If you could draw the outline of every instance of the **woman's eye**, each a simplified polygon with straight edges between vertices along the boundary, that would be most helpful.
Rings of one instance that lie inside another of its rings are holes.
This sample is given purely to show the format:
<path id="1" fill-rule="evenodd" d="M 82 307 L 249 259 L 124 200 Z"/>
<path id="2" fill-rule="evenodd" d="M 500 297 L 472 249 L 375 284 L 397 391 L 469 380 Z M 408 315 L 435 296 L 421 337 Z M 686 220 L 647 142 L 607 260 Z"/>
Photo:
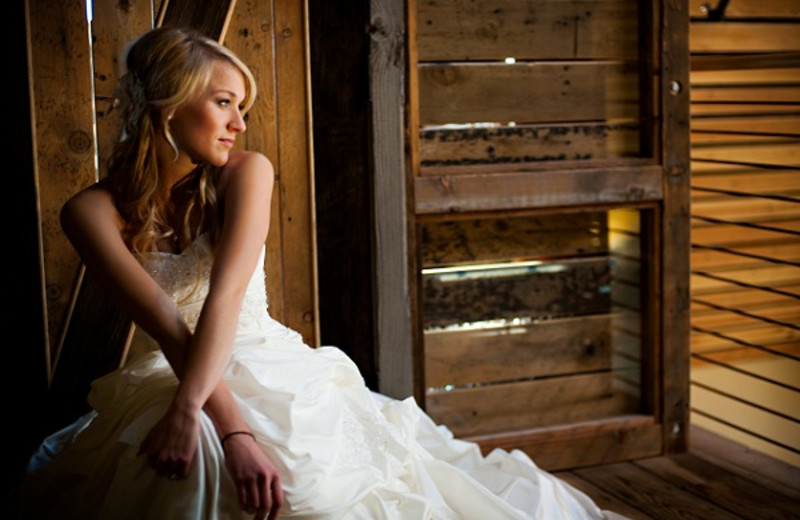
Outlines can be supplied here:
<path id="1" fill-rule="evenodd" d="M 230 104 L 230 100 L 228 99 L 220 99 L 216 102 L 221 106 L 224 107 L 228 107 Z"/>

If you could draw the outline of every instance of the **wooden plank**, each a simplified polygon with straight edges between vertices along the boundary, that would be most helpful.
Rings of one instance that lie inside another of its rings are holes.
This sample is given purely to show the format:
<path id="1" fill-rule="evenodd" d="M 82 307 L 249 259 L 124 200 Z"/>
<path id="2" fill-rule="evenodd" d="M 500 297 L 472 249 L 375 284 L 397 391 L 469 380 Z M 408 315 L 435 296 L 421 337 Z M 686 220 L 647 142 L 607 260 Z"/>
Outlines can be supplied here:
<path id="1" fill-rule="evenodd" d="M 501 267 L 493 266 L 479 269 L 435 271 L 424 271 L 421 288 L 422 295 L 423 324 L 426 329 L 487 321 L 523 319 L 540 319 L 606 313 L 610 308 L 610 300 L 607 288 L 610 278 L 607 259 L 603 257 L 590 257 L 585 259 L 568 259 L 539 264 L 510 264 Z"/>
<path id="2" fill-rule="evenodd" d="M 729 118 L 705 118 L 692 120 L 692 143 L 699 143 L 706 139 L 727 137 L 731 139 L 737 137 L 730 132 L 746 134 L 774 134 L 795 136 L 800 135 L 800 115 L 785 116 L 764 116 Z M 721 132 L 717 134 L 707 134 L 714 131 Z"/>
<path id="3" fill-rule="evenodd" d="M 423 268 L 447 265 L 493 262 L 551 257 L 562 257 L 603 254 L 608 250 L 608 238 L 605 213 L 600 212 L 577 213 L 506 217 L 494 217 L 426 222 L 420 224 L 419 235 L 421 260 Z"/>
<path id="4" fill-rule="evenodd" d="M 654 391 L 653 398 L 662 419 L 664 453 L 678 453 L 686 450 L 689 419 L 689 299 L 690 292 L 689 265 L 690 230 L 689 222 L 690 208 L 689 184 L 690 180 L 689 155 L 689 66 L 686 58 L 689 54 L 688 16 L 685 1 L 660 2 L 661 10 L 660 27 L 662 55 L 662 66 L 659 91 L 662 120 L 661 162 L 665 171 L 663 213 L 653 225 L 657 225 L 655 243 L 651 246 L 659 256 L 658 264 L 650 264 L 649 280 L 659 279 L 660 287 L 651 287 L 651 301 L 657 300 L 653 309 L 652 332 L 660 335 L 660 348 L 655 346 L 650 372 L 644 372 L 654 381 L 663 376 L 662 386 Z"/>
<path id="5" fill-rule="evenodd" d="M 780 492 L 794 500 L 796 504 L 800 504 L 800 468 L 789 464 L 784 461 L 778 460 L 721 436 L 714 434 L 708 430 L 693 426 L 691 430 L 692 453 L 699 457 L 733 473 L 763 484 L 769 488 Z"/>
<path id="6" fill-rule="evenodd" d="M 692 103 L 690 109 L 692 118 L 724 117 L 737 118 L 751 116 L 763 116 L 794 117 L 799 114 L 796 103 L 751 103 L 747 104 L 737 103 L 709 103 L 705 104 L 699 103 Z"/>
<path id="7" fill-rule="evenodd" d="M 693 313 L 692 321 L 693 326 L 720 332 L 724 332 L 727 327 L 734 327 L 739 328 L 749 326 L 760 326 L 766 323 L 762 320 L 735 312 L 716 310 L 711 310 L 705 309 L 705 313 L 698 305 L 697 311 Z M 756 316 L 782 322 L 790 325 L 800 323 L 800 302 L 793 305 L 787 305 L 769 309 L 761 309 Z"/>
<path id="8" fill-rule="evenodd" d="M 70 300 L 70 293 L 78 274 L 80 259 L 60 229 L 59 218 L 60 208 L 67 199 L 81 189 L 96 181 L 98 175 L 95 165 L 96 146 L 94 137 L 90 35 L 84 9 L 72 4 L 30 0 L 27 2 L 29 25 L 31 99 L 34 123 L 35 165 L 34 177 L 37 187 L 46 307 L 48 363 L 58 354 L 62 340 L 63 326 Z"/>
<path id="9" fill-rule="evenodd" d="M 692 53 L 748 53 L 791 51 L 800 50 L 800 31 L 798 31 L 798 23 L 740 22 L 726 21 L 722 23 L 692 23 L 689 28 L 690 49 Z"/>
<path id="10" fill-rule="evenodd" d="M 114 144 L 119 139 L 119 111 L 114 109 L 116 88 L 118 80 L 125 71 L 125 65 L 121 55 L 125 45 L 133 39 L 154 26 L 154 20 L 151 2 L 143 1 L 122 4 L 111 0 L 93 0 L 94 11 L 91 25 L 94 74 L 95 108 L 98 155 L 99 178 L 105 176 L 107 164 Z"/>
<path id="11" fill-rule="evenodd" d="M 473 383 L 493 382 L 610 369 L 610 318 L 606 316 L 588 317 L 546 321 L 539 323 L 490 328 L 478 330 L 450 331 L 431 331 L 425 333 L 425 387 L 461 386 Z"/>
<path id="12" fill-rule="evenodd" d="M 630 520 L 652 520 L 653 517 L 632 505 L 621 501 L 594 484 L 580 477 L 569 471 L 562 471 L 554 473 L 555 475 L 572 486 L 590 497 L 597 506 L 606 511 L 612 511 L 625 517 Z"/>
<path id="13" fill-rule="evenodd" d="M 791 68 L 800 66 L 800 52 L 792 51 L 788 52 L 779 52 L 739 54 L 718 54 L 696 55 L 690 58 L 691 67 L 692 71 L 711 70 L 733 70 L 779 68 Z"/>
<path id="14" fill-rule="evenodd" d="M 692 148 L 692 162 L 699 162 L 705 160 L 728 162 L 751 163 L 770 165 L 777 165 L 785 167 L 800 167 L 800 147 L 797 142 L 790 141 L 777 143 L 728 146 L 708 146 Z"/>
<path id="15" fill-rule="evenodd" d="M 762 0 L 735 0 L 737 1 L 727 3 L 724 10 L 725 20 L 740 18 L 773 18 L 777 19 L 786 18 L 796 18 L 800 17 L 800 5 L 794 0 L 772 0 L 765 2 Z M 702 6 L 710 4 L 705 0 L 689 0 L 689 7 L 692 18 L 702 18 L 707 17 L 707 13 Z"/>
<path id="16" fill-rule="evenodd" d="M 800 68 L 771 67 L 771 68 L 725 70 L 692 70 L 690 76 L 692 89 L 702 85 L 745 85 L 762 86 L 766 84 L 772 85 L 791 84 L 796 84 L 800 77 Z"/>
<path id="17" fill-rule="evenodd" d="M 614 58 L 637 59 L 638 12 L 636 6 L 620 0 L 610 1 L 587 0 L 570 2 L 532 0 L 518 1 L 510 0 L 467 2 L 441 2 L 426 0 L 417 3 L 418 30 L 416 39 L 420 61 L 483 60 L 501 60 L 507 57 L 519 59 L 603 59 Z"/>
<path id="18" fill-rule="evenodd" d="M 652 417 L 641 415 L 623 416 L 569 425 L 500 434 L 468 437 L 468 439 L 479 443 L 483 452 L 488 453 L 494 448 L 509 449 L 519 449 L 530 455 L 539 467 L 551 471 L 588 467 L 646 457 L 650 457 L 660 454 L 662 440 L 660 427 L 653 423 Z"/>
<path id="19" fill-rule="evenodd" d="M 733 174 L 721 174 L 703 175 L 698 171 L 692 178 L 692 188 L 704 188 L 714 190 L 720 190 L 754 194 L 780 194 L 787 196 L 800 193 L 800 170 L 783 170 L 776 172 L 770 170 L 754 169 Z M 693 193 L 693 201 L 705 196 L 710 197 L 716 195 L 712 192 L 703 193 L 696 190 Z"/>
<path id="20" fill-rule="evenodd" d="M 575 123 L 567 125 L 527 125 L 453 128 L 449 127 L 425 127 L 420 132 L 420 161 L 423 166 L 430 166 L 462 164 L 487 164 L 507 162 L 530 162 L 576 160 L 587 160 L 616 157 L 634 157 L 640 155 L 640 147 L 638 126 L 632 122 L 615 122 L 611 123 Z"/>
<path id="21" fill-rule="evenodd" d="M 714 351 L 719 352 L 718 361 L 727 361 L 748 358 L 760 352 L 756 349 L 754 350 L 746 345 L 762 346 L 782 350 L 786 349 L 782 346 L 800 341 L 800 334 L 797 330 L 765 323 L 746 329 L 720 331 L 724 336 L 702 332 L 695 332 L 691 334 L 691 348 L 693 353 L 708 353 Z"/>
<path id="22" fill-rule="evenodd" d="M 404 88 L 406 81 L 406 13 L 403 3 L 386 0 L 370 0 L 370 98 L 372 102 L 372 155 L 374 200 L 376 305 L 376 345 L 379 368 L 379 388 L 382 393 L 398 398 L 414 395 L 421 399 L 422 373 L 415 364 L 421 356 L 415 357 L 415 347 L 421 348 L 421 340 L 411 328 L 416 319 L 412 314 L 412 302 L 417 297 L 411 280 L 416 278 L 416 265 L 410 262 L 414 240 L 413 223 L 409 224 L 412 195 L 407 192 L 407 166 L 405 152 L 406 123 L 402 115 L 407 102 Z"/>
<path id="23" fill-rule="evenodd" d="M 193 28 L 215 40 L 222 41 L 225 37 L 231 16 L 235 6 L 236 0 L 195 0 L 188 2 L 173 0 L 163 0 L 157 18 L 157 26 L 184 27 Z"/>
<path id="24" fill-rule="evenodd" d="M 715 223 L 709 223 L 695 218 L 692 223 L 692 242 L 703 245 L 732 245 L 751 242 L 778 242 L 795 240 L 800 230 L 800 219 L 788 220 L 782 223 L 783 231 L 772 229 L 764 229 L 744 226 L 733 223 L 729 224 L 725 222 Z"/>
<path id="25" fill-rule="evenodd" d="M 528 208 L 544 208 L 575 205 L 633 203 L 662 199 L 661 169 L 656 166 L 620 167 L 603 170 L 581 169 L 557 171 L 523 171 L 498 173 L 422 176 L 414 179 L 414 194 L 417 213 L 452 213 L 487 210 L 504 210 Z"/>
<path id="26" fill-rule="evenodd" d="M 310 134 L 311 130 L 310 97 L 307 69 L 307 31 L 305 15 L 305 3 L 291 0 L 280 0 L 274 3 L 273 25 L 275 92 L 279 146 L 276 164 L 279 179 L 276 185 L 280 198 L 280 220 L 271 222 L 280 226 L 280 242 L 283 276 L 284 324 L 301 333 L 308 345 L 318 346 L 318 314 L 316 295 L 313 181 Z M 253 27 L 254 32 L 260 28 Z"/>
<path id="27" fill-rule="evenodd" d="M 694 216 L 701 218 L 712 218 L 732 220 L 737 222 L 760 223 L 779 229 L 784 229 L 785 223 L 794 221 L 798 216 L 797 202 L 755 197 L 727 197 L 723 198 L 696 201 L 693 205 Z"/>
<path id="28" fill-rule="evenodd" d="M 606 418 L 635 412 L 640 406 L 627 395 L 615 389 L 613 383 L 614 375 L 610 373 L 603 374 L 577 375 L 479 387 L 429 393 L 425 396 L 426 410 L 436 422 L 447 426 L 459 437 L 502 432 L 546 426 L 560 425 Z"/>
<path id="29" fill-rule="evenodd" d="M 733 286 L 728 290 L 721 291 L 714 293 L 701 294 L 693 295 L 693 298 L 701 302 L 707 302 L 712 305 L 727 305 L 747 311 L 751 310 L 756 311 L 762 308 L 789 304 L 795 301 L 792 297 L 784 295 L 771 293 L 770 292 Z M 800 294 L 800 285 L 788 285 L 781 288 L 783 291 Z"/>
<path id="30" fill-rule="evenodd" d="M 737 246 L 726 251 L 704 248 L 700 246 L 693 247 L 691 258 L 692 268 L 706 270 L 726 267 L 739 267 L 744 266 L 758 268 L 769 268 L 764 262 L 768 262 L 768 260 L 757 261 L 748 255 L 751 255 L 794 264 L 800 267 L 800 239 L 784 243 L 743 246 Z"/>
<path id="31" fill-rule="evenodd" d="M 524 123 L 601 121 L 621 118 L 634 119 L 638 117 L 638 71 L 631 65 L 613 62 L 563 62 L 559 63 L 475 64 L 432 64 L 419 66 L 420 125 L 483 122 L 509 122 Z"/>
<path id="32" fill-rule="evenodd" d="M 282 207 L 286 204 L 280 187 L 284 181 L 283 173 L 279 167 L 279 141 L 282 137 L 278 130 L 277 114 L 278 106 L 276 89 L 275 58 L 275 49 L 273 45 L 274 18 L 273 3 L 265 0 L 238 0 L 232 15 L 224 44 L 235 52 L 246 63 L 253 73 L 258 91 L 257 102 L 248 113 L 247 130 L 237 141 L 246 149 L 261 152 L 269 158 L 276 170 L 276 182 L 271 202 L 270 231 L 267 239 L 265 264 L 267 292 L 269 296 L 269 311 L 272 317 L 282 322 L 286 319 L 285 274 L 282 247 Z"/>
<path id="33" fill-rule="evenodd" d="M 723 103 L 727 102 L 750 103 L 764 102 L 771 103 L 800 103 L 800 85 L 790 85 L 782 86 L 762 85 L 758 87 L 751 86 L 747 87 L 694 87 L 691 92 L 691 102 L 706 102 Z"/>
<path id="34" fill-rule="evenodd" d="M 765 287 L 775 288 L 781 290 L 783 286 L 794 286 L 797 281 L 797 267 L 776 265 L 778 266 L 763 266 L 757 270 L 750 267 L 729 270 L 707 271 L 711 275 L 728 280 Z M 703 276 L 704 271 L 700 271 L 690 277 L 694 294 L 698 295 L 732 286 L 731 282 L 724 281 Z"/>
<path id="35" fill-rule="evenodd" d="M 666 519 L 679 519 L 706 520 L 710 518 L 722 520 L 734 520 L 742 518 L 712 503 L 699 501 L 689 496 L 676 486 L 637 465 L 621 463 L 595 468 L 576 469 L 575 474 L 599 487 L 615 498 L 627 503 L 641 504 L 639 507 L 647 511 L 651 518 Z"/>

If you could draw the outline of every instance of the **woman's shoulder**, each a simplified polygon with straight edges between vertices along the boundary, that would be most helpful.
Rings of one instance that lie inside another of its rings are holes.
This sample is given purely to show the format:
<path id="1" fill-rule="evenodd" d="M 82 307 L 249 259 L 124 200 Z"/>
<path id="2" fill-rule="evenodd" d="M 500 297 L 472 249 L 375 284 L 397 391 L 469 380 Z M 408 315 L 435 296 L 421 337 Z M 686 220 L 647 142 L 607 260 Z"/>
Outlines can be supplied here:
<path id="1" fill-rule="evenodd" d="M 247 183 L 256 182 L 269 183 L 270 189 L 274 178 L 274 170 L 271 161 L 263 154 L 259 152 L 249 151 L 239 151 L 231 153 L 227 164 L 222 169 L 219 179 L 218 189 L 222 194 L 232 182 L 240 182 Z"/>
<path id="2" fill-rule="evenodd" d="M 60 212 L 60 219 L 63 227 L 69 227 L 83 221 L 97 219 L 109 219 L 116 224 L 120 222 L 121 218 L 114 203 L 113 195 L 108 183 L 103 180 L 87 187 L 72 195 L 63 205 Z"/>

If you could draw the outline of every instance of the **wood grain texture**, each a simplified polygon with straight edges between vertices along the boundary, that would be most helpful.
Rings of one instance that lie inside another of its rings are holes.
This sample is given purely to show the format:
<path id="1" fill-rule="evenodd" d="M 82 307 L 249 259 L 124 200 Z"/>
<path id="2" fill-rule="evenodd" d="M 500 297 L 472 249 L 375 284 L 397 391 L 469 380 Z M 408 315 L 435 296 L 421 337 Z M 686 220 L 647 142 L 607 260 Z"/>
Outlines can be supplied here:
<path id="1" fill-rule="evenodd" d="M 613 373 L 573 375 L 545 379 L 475 387 L 428 393 L 425 399 L 426 410 L 435 421 L 446 425 L 459 437 L 505 432 L 548 426 L 565 425 L 634 413 L 638 410 L 638 402 L 625 393 L 615 389 Z"/>
<path id="2" fill-rule="evenodd" d="M 636 119 L 639 115 L 639 101 L 638 74 L 634 65 L 612 62 L 563 62 L 559 63 L 471 64 L 452 63 L 420 65 L 419 70 L 420 125 L 483 122 L 507 122 L 526 123 L 549 122 L 578 122 L 617 119 Z"/>
<path id="3" fill-rule="evenodd" d="M 30 24 L 30 36 L 32 101 L 34 117 L 35 173 L 39 194 L 40 228 L 45 289 L 45 309 L 48 325 L 48 345 L 51 360 L 57 355 L 62 339 L 63 325 L 80 264 L 77 254 L 61 231 L 59 217 L 61 206 L 73 194 L 97 180 L 95 161 L 96 146 L 94 135 L 90 35 L 84 9 L 75 5 L 31 0 L 27 2 Z"/>
<path id="4" fill-rule="evenodd" d="M 637 5 L 629 2 L 586 0 L 566 2 L 547 0 L 454 2 L 425 0 L 417 3 L 418 30 L 416 37 L 420 61 L 487 60 L 502 60 L 507 57 L 514 57 L 519 60 L 544 59 L 635 59 L 637 50 Z"/>
<path id="5" fill-rule="evenodd" d="M 590 169 L 551 171 L 528 171 L 428 176 L 422 176 L 415 179 L 415 191 L 416 211 L 420 213 L 454 213 L 474 211 L 503 210 L 601 204 L 634 203 L 660 199 L 663 195 L 659 167 L 645 166 L 641 167 L 617 167 L 599 171 Z"/>
<path id="6" fill-rule="evenodd" d="M 419 381 L 421 376 L 415 368 L 415 344 L 413 327 L 412 300 L 415 296 L 411 284 L 416 275 L 412 270 L 410 259 L 413 228 L 413 212 L 408 212 L 412 195 L 407 187 L 408 174 L 405 151 L 406 119 L 405 70 L 407 65 L 406 32 L 406 13 L 404 3 L 385 0 L 370 0 L 370 28 L 371 48 L 369 61 L 371 82 L 370 95 L 373 104 L 372 121 L 372 137 L 374 145 L 372 155 L 375 240 L 376 314 L 379 383 L 380 392 L 398 398 L 418 394 L 420 390 Z"/>

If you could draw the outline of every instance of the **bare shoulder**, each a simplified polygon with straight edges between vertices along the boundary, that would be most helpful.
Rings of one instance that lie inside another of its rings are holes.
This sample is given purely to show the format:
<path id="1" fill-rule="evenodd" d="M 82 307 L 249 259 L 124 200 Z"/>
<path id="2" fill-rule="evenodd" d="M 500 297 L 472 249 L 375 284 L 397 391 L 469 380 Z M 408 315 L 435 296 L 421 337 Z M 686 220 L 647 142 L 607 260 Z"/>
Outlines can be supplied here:
<path id="1" fill-rule="evenodd" d="M 223 170 L 223 177 L 231 177 L 243 173 L 246 175 L 264 175 L 270 177 L 274 176 L 274 171 L 273 166 L 269 159 L 260 152 L 245 151 L 232 153 L 228 162 Z"/>
<path id="2" fill-rule="evenodd" d="M 101 221 L 117 227 L 121 226 L 121 218 L 114 203 L 112 194 L 102 182 L 86 188 L 69 198 L 62 207 L 60 213 L 60 222 L 65 232 L 69 235 L 80 229 L 92 224 L 96 225 Z"/>

